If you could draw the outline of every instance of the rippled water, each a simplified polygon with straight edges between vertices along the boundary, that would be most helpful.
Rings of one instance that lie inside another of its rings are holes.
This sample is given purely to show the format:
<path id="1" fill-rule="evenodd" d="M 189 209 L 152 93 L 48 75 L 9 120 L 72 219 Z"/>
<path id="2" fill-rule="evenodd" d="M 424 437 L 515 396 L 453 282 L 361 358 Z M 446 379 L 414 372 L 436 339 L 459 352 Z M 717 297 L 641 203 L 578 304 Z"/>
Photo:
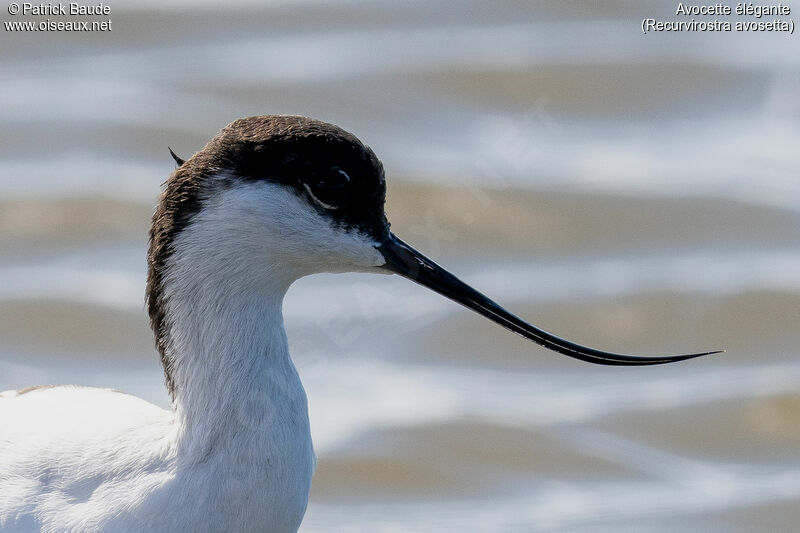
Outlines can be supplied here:
<path id="1" fill-rule="evenodd" d="M 0 33 L 0 316 L 0 389 L 64 382 L 114 387 L 168 405 L 143 306 L 146 232 L 160 184 L 173 168 L 166 145 L 187 157 L 230 120 L 251 114 L 300 113 L 336 123 L 357 134 L 383 158 L 390 182 L 388 210 L 395 232 L 532 322 L 578 342 L 617 351 L 657 353 L 726 348 L 727 354 L 662 368 L 612 369 L 588 366 L 541 350 L 425 290 L 388 276 L 322 275 L 302 280 L 291 289 L 285 305 L 290 344 L 308 392 L 319 465 L 303 530 L 457 531 L 736 531 L 793 530 L 800 517 L 800 331 L 800 39 L 785 34 L 640 34 L 641 17 L 670 18 L 673 7 L 663 2 L 326 2 L 212 4 L 112 3 L 111 34 Z"/>

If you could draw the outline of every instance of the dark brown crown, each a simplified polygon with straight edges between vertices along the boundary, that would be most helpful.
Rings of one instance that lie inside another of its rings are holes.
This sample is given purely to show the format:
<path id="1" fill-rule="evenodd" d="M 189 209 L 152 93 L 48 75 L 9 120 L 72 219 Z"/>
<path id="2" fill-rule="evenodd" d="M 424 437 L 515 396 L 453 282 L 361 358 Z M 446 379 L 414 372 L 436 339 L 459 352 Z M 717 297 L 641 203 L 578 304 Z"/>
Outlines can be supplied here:
<path id="1" fill-rule="evenodd" d="M 333 125 L 304 117 L 267 115 L 239 119 L 222 129 L 204 148 L 178 167 L 168 179 L 152 220 L 148 261 L 149 268 L 146 295 L 151 325 L 164 367 L 170 394 L 174 396 L 175 388 L 169 355 L 169 335 L 164 298 L 164 267 L 172 253 L 174 240 L 203 207 L 204 203 L 222 188 L 232 187 L 243 181 L 264 180 L 281 184 L 303 197 L 334 224 L 348 231 L 358 231 L 380 242 L 388 236 L 388 224 L 384 216 L 385 182 L 382 165 L 372 151 L 351 134 Z"/>

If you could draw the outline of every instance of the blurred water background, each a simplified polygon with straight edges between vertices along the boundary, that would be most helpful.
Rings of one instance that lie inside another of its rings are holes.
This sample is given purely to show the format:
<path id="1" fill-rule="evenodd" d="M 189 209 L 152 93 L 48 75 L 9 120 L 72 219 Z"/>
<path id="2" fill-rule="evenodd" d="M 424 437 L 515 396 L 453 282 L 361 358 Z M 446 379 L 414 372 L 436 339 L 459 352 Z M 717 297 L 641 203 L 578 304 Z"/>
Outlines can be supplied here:
<path id="1" fill-rule="evenodd" d="M 396 276 L 320 275 L 295 283 L 284 304 L 290 343 L 309 396 L 312 428 L 319 461 L 304 531 L 797 531 L 800 515 L 800 51 L 798 36 L 779 33 L 640 33 L 642 17 L 675 20 L 673 2 L 364 1 L 308 2 L 110 2 L 111 33 L 0 33 L 0 390 L 51 382 L 112 387 L 169 405 L 144 308 L 146 233 L 161 184 L 174 167 L 166 146 L 188 157 L 228 122 L 242 116 L 271 113 L 302 114 L 333 122 L 355 133 L 383 159 L 389 181 L 388 212 L 394 231 L 469 282 L 537 325 L 575 341 L 613 351 L 655 354 L 726 348 L 727 354 L 665 367 L 624 369 L 589 366 L 545 351 Z"/>

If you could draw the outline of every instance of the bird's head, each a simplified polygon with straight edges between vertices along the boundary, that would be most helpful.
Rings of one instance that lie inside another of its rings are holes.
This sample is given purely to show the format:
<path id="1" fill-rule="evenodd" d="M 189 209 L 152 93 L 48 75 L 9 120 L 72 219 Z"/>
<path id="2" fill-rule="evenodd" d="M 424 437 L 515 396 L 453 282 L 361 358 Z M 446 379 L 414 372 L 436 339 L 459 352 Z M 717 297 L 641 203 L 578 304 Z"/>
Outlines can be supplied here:
<path id="1" fill-rule="evenodd" d="M 299 116 L 256 116 L 235 121 L 220 131 L 204 148 L 186 161 L 174 156 L 179 165 L 168 180 L 153 218 L 149 257 L 148 297 L 151 320 L 161 351 L 167 285 L 193 283 L 193 290 L 240 290 L 254 293 L 283 290 L 300 277 L 319 272 L 370 271 L 398 274 L 438 292 L 522 336 L 565 355 L 594 363 L 617 365 L 641 365 L 667 363 L 705 354 L 653 357 L 619 355 L 584 347 L 554 336 L 519 319 L 394 236 L 384 213 L 386 186 L 382 164 L 372 151 L 353 135 L 333 125 Z"/>

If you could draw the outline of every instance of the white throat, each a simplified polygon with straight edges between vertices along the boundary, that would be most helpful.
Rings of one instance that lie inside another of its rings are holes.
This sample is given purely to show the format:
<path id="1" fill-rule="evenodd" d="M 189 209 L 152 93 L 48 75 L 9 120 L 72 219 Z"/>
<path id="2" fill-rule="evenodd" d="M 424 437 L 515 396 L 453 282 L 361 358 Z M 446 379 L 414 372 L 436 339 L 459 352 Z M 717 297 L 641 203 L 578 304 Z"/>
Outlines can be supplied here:
<path id="1" fill-rule="evenodd" d="M 242 489 L 242 500 L 253 504 L 241 513 L 255 512 L 253 523 L 271 523 L 288 517 L 299 525 L 305 509 L 315 462 L 310 435 L 305 391 L 289 355 L 282 315 L 282 300 L 290 284 L 302 276 L 323 271 L 335 272 L 373 269 L 385 261 L 368 237 L 339 229 L 293 191 L 266 181 L 225 186 L 225 176 L 220 176 L 219 187 L 172 243 L 172 252 L 164 265 L 162 296 L 166 327 L 165 360 L 170 379 L 174 386 L 174 407 L 178 426 L 178 463 L 202 464 L 214 476 Z M 259 501 L 252 502 L 252 494 L 263 495 Z M 240 501 L 226 494 L 226 501 Z"/>
<path id="2" fill-rule="evenodd" d="M 170 376 L 175 385 L 175 407 L 188 426 L 220 411 L 220 416 L 229 416 L 264 394 L 279 394 L 295 400 L 304 395 L 289 357 L 281 310 L 283 298 L 288 288 L 296 279 L 312 273 L 369 270 L 385 263 L 375 244 L 362 235 L 337 228 L 304 200 L 282 186 L 262 181 L 218 189 L 172 243 L 172 253 L 165 263 L 162 288 L 168 334 L 166 352 Z M 218 181 L 223 184 L 226 176 L 219 176 Z M 246 418 L 260 417 L 254 413 Z"/>
<path id="3" fill-rule="evenodd" d="M 310 434 L 306 395 L 290 356 L 282 316 L 282 300 L 290 284 L 296 279 L 333 263 L 332 269 L 351 269 L 354 237 L 338 235 L 313 209 L 292 193 L 267 183 L 221 191 L 174 240 L 172 254 L 165 265 L 163 292 L 168 333 L 167 359 L 174 390 L 173 400 L 178 428 L 177 452 L 181 463 L 204 465 L 216 479 L 228 479 L 245 493 L 263 495 L 263 501 L 255 503 L 255 510 L 272 513 L 264 524 L 289 516 L 299 523 L 304 513 L 315 463 Z M 358 252 L 374 262 L 372 246 L 358 239 Z M 343 242 L 350 242 L 338 258 L 331 255 Z M 327 243 L 302 241 L 307 234 Z M 263 502 L 271 502 L 269 511 L 264 509 Z M 319 250 L 322 257 L 309 256 Z"/>

